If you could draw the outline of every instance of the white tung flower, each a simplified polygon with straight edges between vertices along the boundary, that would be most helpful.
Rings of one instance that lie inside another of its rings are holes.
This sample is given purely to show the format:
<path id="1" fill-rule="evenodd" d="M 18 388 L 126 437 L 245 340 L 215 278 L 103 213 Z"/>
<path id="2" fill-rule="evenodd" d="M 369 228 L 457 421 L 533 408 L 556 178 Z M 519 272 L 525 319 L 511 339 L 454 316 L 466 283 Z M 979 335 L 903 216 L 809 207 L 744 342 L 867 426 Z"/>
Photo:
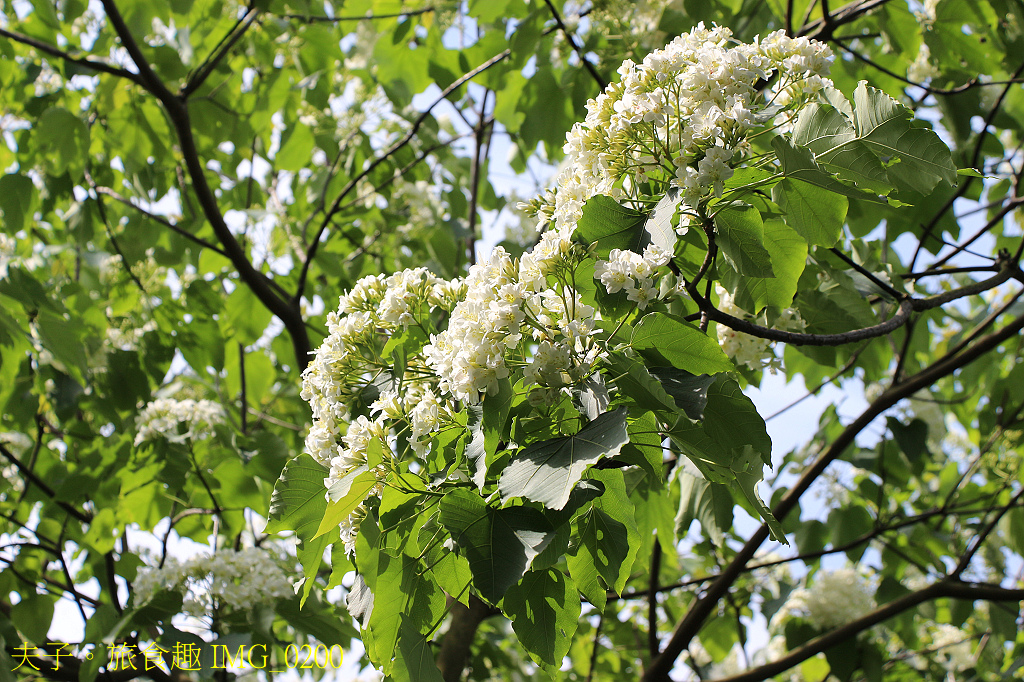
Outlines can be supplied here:
<path id="1" fill-rule="evenodd" d="M 167 590 L 180 592 L 184 596 L 183 611 L 197 617 L 209 616 L 216 607 L 234 611 L 242 611 L 290 597 L 294 593 L 292 584 L 278 558 L 265 549 L 253 547 L 241 550 L 221 549 L 212 554 L 201 554 L 184 561 L 168 558 L 162 568 L 141 568 L 132 586 L 136 606 L 145 604 L 158 592 Z"/>
<path id="2" fill-rule="evenodd" d="M 848 623 L 866 614 L 874 609 L 873 590 L 867 581 L 857 571 L 848 568 L 834 571 L 818 571 L 810 588 L 796 590 L 784 606 L 783 611 L 800 613 L 813 625 L 820 630 L 828 630 Z"/>
<path id="3" fill-rule="evenodd" d="M 187 441 L 204 439 L 212 435 L 213 427 L 224 422 L 226 415 L 223 407 L 217 403 L 207 400 L 180 400 L 161 398 L 147 404 L 136 418 L 137 432 L 134 445 L 162 438 L 174 443 L 183 443 Z"/>

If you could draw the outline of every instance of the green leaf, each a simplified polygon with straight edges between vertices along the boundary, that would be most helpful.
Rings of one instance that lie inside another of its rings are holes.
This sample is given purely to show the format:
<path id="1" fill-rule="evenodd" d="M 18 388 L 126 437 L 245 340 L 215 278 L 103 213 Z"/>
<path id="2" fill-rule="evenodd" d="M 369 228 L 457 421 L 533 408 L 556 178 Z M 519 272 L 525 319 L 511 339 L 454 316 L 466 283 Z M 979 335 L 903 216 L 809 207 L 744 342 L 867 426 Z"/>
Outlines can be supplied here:
<path id="1" fill-rule="evenodd" d="M 314 138 L 311 129 L 306 125 L 299 123 L 294 123 L 287 135 L 283 140 L 280 148 L 274 158 L 274 164 L 277 169 L 294 172 L 307 167 L 310 163 L 314 146 Z"/>
<path id="2" fill-rule="evenodd" d="M 298 540 L 297 557 L 303 569 L 302 602 L 308 597 L 321 564 L 325 549 L 333 540 L 332 533 L 318 533 L 328 507 L 323 480 L 328 474 L 328 470 L 306 454 L 301 454 L 288 463 L 274 487 L 265 532 L 272 533 L 288 530 L 294 531 Z M 334 531 L 336 527 L 328 529 Z"/>
<path id="3" fill-rule="evenodd" d="M 466 407 L 467 417 L 467 425 L 470 435 L 470 440 L 466 447 L 465 455 L 471 464 L 472 474 L 472 480 L 477 486 L 478 490 L 482 491 L 485 485 L 488 466 L 487 459 L 486 438 L 481 427 L 483 416 L 483 405 L 470 405 Z"/>
<path id="4" fill-rule="evenodd" d="M 722 350 L 717 341 L 691 324 L 679 318 L 663 313 L 651 313 L 644 316 L 634 329 L 631 341 L 632 347 L 641 351 L 649 349 L 656 350 L 675 367 L 694 374 L 713 374 L 734 370 L 733 364 Z"/>
<path id="5" fill-rule="evenodd" d="M 561 509 L 568 502 L 570 493 L 586 469 L 604 457 L 614 456 L 629 439 L 626 430 L 626 408 L 621 408 L 603 414 L 573 435 L 547 440 L 527 446 L 518 452 L 506 467 L 499 480 L 498 487 L 504 501 L 519 496 L 541 503 L 552 509 Z"/>
<path id="6" fill-rule="evenodd" d="M 730 378 L 720 375 L 709 389 L 703 428 L 712 440 L 733 451 L 743 450 L 748 446 L 758 453 L 766 464 L 770 464 L 772 443 L 767 431 L 764 420 L 757 411 L 749 397 L 745 395 L 737 382 Z"/>
<path id="7" fill-rule="evenodd" d="M 588 246 L 593 246 L 594 252 L 598 257 L 606 259 L 612 249 L 629 250 L 640 254 L 648 242 L 645 227 L 647 220 L 647 215 L 621 205 L 609 196 L 597 195 L 588 199 L 583 208 L 583 213 L 573 234 L 577 240 Z"/>
<path id="8" fill-rule="evenodd" d="M 795 146 L 786 136 L 776 136 L 772 141 L 772 145 L 781 164 L 786 178 L 807 183 L 834 193 L 875 203 L 883 203 L 876 194 L 844 184 L 831 174 L 822 169 L 815 161 L 814 156 L 810 150 L 804 147 Z"/>
<path id="9" fill-rule="evenodd" d="M 317 597 L 307 603 L 299 598 L 281 599 L 274 604 L 274 611 L 293 627 L 316 638 L 320 642 L 329 647 L 333 645 L 348 646 L 352 638 L 358 635 L 348 618 L 339 618 L 344 612 L 322 601 Z"/>
<path id="10" fill-rule="evenodd" d="M 380 551 L 378 560 L 377 575 L 373 588 L 373 606 L 367 630 L 372 632 L 376 660 L 389 661 L 394 654 L 400 631 L 412 632 L 420 634 L 427 632 L 435 620 L 444 611 L 445 597 L 435 582 L 425 577 L 423 563 L 405 554 L 396 557 L 385 551 Z"/>
<path id="11" fill-rule="evenodd" d="M 773 198 L 786 213 L 787 224 L 797 232 L 809 245 L 833 246 L 840 238 L 848 207 L 848 201 L 844 196 L 799 180 L 785 179 L 773 188 Z"/>
<path id="12" fill-rule="evenodd" d="M 802 111 L 794 125 L 793 140 L 797 145 L 805 146 L 812 151 L 818 163 L 863 187 L 882 192 L 891 191 L 892 186 L 909 188 L 921 194 L 928 194 L 940 181 L 955 186 L 957 169 L 946 146 L 932 130 L 911 126 L 912 113 L 887 94 L 868 85 L 862 80 L 854 94 L 854 119 L 852 123 L 837 109 L 825 104 L 810 104 Z"/>
<path id="13" fill-rule="evenodd" d="M 740 275 L 758 277 L 774 277 L 770 255 L 764 245 L 764 225 L 759 211 L 751 206 L 741 210 L 734 208 L 726 208 L 719 211 L 714 218 L 717 242 L 726 258 Z"/>
<path id="14" fill-rule="evenodd" d="M 723 265 L 720 270 L 723 285 L 734 293 L 736 304 L 745 310 L 760 311 L 767 305 L 776 311 L 792 306 L 800 278 L 805 268 L 808 250 L 806 241 L 795 231 L 779 220 L 769 220 L 764 223 L 765 233 L 765 245 L 771 257 L 776 276 L 771 278 L 746 277 L 737 273 L 727 265 Z"/>
<path id="15" fill-rule="evenodd" d="M 581 612 L 581 606 L 574 584 L 559 571 L 548 569 L 543 571 L 532 571 L 526 574 L 519 583 L 509 589 L 502 604 L 502 609 L 512 621 L 512 626 L 521 643 L 536 661 L 552 666 L 559 666 L 568 652 L 578 625 Z"/>
<path id="16" fill-rule="evenodd" d="M 704 534 L 715 546 L 723 546 L 725 541 L 724 532 L 731 528 L 733 519 L 733 499 L 726 486 L 708 481 L 700 477 L 684 472 L 679 472 L 680 492 L 680 504 L 676 519 L 676 526 L 679 533 L 685 533 L 693 520 L 699 521 Z"/>
<path id="17" fill-rule="evenodd" d="M 310 536 L 319 525 L 327 508 L 326 491 L 323 483 L 329 471 L 307 454 L 303 453 L 293 459 L 287 464 L 275 486 L 272 495 L 267 526 L 264 532 L 275 533 L 291 529 L 301 536 Z"/>
<path id="18" fill-rule="evenodd" d="M 516 111 L 525 115 L 518 129 L 527 149 L 534 150 L 539 142 L 543 142 L 549 152 L 549 158 L 557 158 L 565 139 L 565 134 L 572 126 L 576 119 L 571 96 L 567 97 L 562 85 L 556 77 L 556 72 L 549 66 L 542 66 L 527 80 L 516 103 Z"/>
<path id="19" fill-rule="evenodd" d="M 224 306 L 227 316 L 228 327 L 234 331 L 236 340 L 248 346 L 256 342 L 262 335 L 271 321 L 273 315 L 253 293 L 248 286 L 239 284 L 231 294 L 226 298 Z"/>
<path id="20" fill-rule="evenodd" d="M 68 320 L 43 311 L 36 319 L 38 332 L 45 348 L 51 352 L 55 358 L 59 360 L 69 374 L 80 384 L 85 385 L 85 373 L 88 363 L 82 336 L 84 330 L 82 325 L 73 320 Z"/>
<path id="21" fill-rule="evenodd" d="M 79 179 L 87 161 L 89 146 L 89 129 L 81 119 L 65 109 L 53 107 L 45 111 L 36 124 L 33 136 L 46 160 L 49 173 L 56 176 L 69 172 L 73 179 Z"/>
<path id="22" fill-rule="evenodd" d="M 665 413 L 671 415 L 677 413 L 678 405 L 660 382 L 649 372 L 641 359 L 629 356 L 625 353 L 614 353 L 604 361 L 614 380 L 614 384 L 618 391 L 628 397 L 641 409 Z"/>
<path id="23" fill-rule="evenodd" d="M 627 425 L 627 430 L 631 441 L 622 447 L 616 459 L 643 468 L 657 487 L 664 480 L 664 453 L 658 420 L 653 412 L 647 411 Z"/>
<path id="24" fill-rule="evenodd" d="M 831 539 L 834 547 L 844 546 L 853 541 L 871 532 L 875 526 L 874 520 L 866 508 L 861 506 L 851 506 L 834 509 L 828 516 L 828 525 L 831 531 Z M 869 543 L 864 542 L 845 551 L 852 562 L 859 562 Z"/>
<path id="25" fill-rule="evenodd" d="M 552 539 L 554 529 L 541 512 L 530 507 L 508 507 L 500 510 L 490 506 L 476 494 L 462 489 L 457 489 L 445 495 L 440 504 L 440 522 L 449 532 L 459 551 L 469 562 L 476 588 L 484 598 L 494 604 L 501 600 L 508 588 L 519 580 L 528 569 L 532 561 Z"/>
<path id="26" fill-rule="evenodd" d="M 714 381 L 716 377 L 704 374 L 695 375 L 687 371 L 672 367 L 651 367 L 649 371 L 651 375 L 658 379 L 664 389 L 689 418 L 698 421 L 704 419 L 704 409 L 706 405 L 708 388 Z"/>
<path id="27" fill-rule="evenodd" d="M 24 228 L 26 218 L 31 217 L 31 207 L 37 192 L 35 187 L 30 178 L 17 172 L 17 174 L 7 174 L 0 178 L 0 210 L 3 214 L 3 232 L 11 236 Z"/>
<path id="28" fill-rule="evenodd" d="M 595 471 L 595 477 L 605 485 L 605 493 L 595 500 L 589 509 L 577 517 L 573 525 L 574 548 L 567 558 L 569 571 L 580 590 L 598 609 L 603 610 L 606 602 L 606 588 L 621 593 L 628 579 L 641 542 L 634 515 L 634 508 L 627 495 L 621 470 Z"/>
<path id="29" fill-rule="evenodd" d="M 434 661 L 434 654 L 423 635 L 407 625 L 403 624 L 401 628 L 396 658 L 390 677 L 396 682 L 444 682 L 441 674 Z"/>
<path id="30" fill-rule="evenodd" d="M 364 465 L 355 469 L 339 481 L 335 482 L 328 491 L 331 500 L 328 504 L 322 520 L 314 536 L 317 538 L 334 529 L 343 521 L 362 503 L 377 484 L 377 477 L 375 472 Z"/>
<path id="31" fill-rule="evenodd" d="M 22 600 L 10 607 L 11 618 L 17 625 L 28 641 L 38 645 L 44 645 L 47 641 L 47 633 L 51 626 L 54 614 L 54 600 L 48 595 L 34 593 L 22 593 Z"/>
<path id="32" fill-rule="evenodd" d="M 494 395 L 489 395 L 482 402 L 483 413 L 482 418 L 482 428 L 484 436 L 484 446 L 487 453 L 493 456 L 497 449 L 498 444 L 502 439 L 513 400 L 517 396 L 508 378 L 498 381 L 498 392 Z"/>

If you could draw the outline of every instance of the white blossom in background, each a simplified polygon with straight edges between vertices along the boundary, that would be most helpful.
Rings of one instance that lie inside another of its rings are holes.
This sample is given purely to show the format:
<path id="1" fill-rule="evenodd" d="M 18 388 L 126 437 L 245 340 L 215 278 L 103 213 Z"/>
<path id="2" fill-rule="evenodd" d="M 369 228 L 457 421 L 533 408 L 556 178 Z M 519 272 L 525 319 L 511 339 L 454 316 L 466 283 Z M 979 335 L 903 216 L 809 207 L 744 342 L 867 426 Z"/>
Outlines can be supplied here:
<path id="1" fill-rule="evenodd" d="M 834 571 L 820 571 L 814 575 L 814 581 L 810 587 L 794 591 L 787 602 L 773 619 L 773 623 L 781 614 L 799 614 L 820 630 L 828 630 L 848 623 L 866 614 L 875 608 L 873 589 L 866 579 L 853 569 L 847 568 Z"/>
<path id="2" fill-rule="evenodd" d="M 963 672 L 975 665 L 974 648 L 974 641 L 966 632 L 952 625 L 939 623 L 931 626 L 928 633 L 931 644 L 929 648 L 931 652 L 930 657 L 939 662 L 941 666 L 951 673 Z"/>
<path id="3" fill-rule="evenodd" d="M 10 265 L 15 261 L 17 250 L 17 241 L 12 237 L 4 233 L 0 233 L 0 279 L 7 277 Z"/>
<path id="4" fill-rule="evenodd" d="M 734 330 L 723 324 L 716 324 L 716 332 L 719 343 L 726 355 L 732 358 L 737 365 L 743 365 L 754 370 L 766 369 L 774 373 L 783 367 L 781 361 L 775 354 L 772 341 Z M 732 296 L 720 285 L 716 284 L 719 301 L 717 308 L 723 313 L 742 319 L 749 316 L 748 312 L 736 305 Z M 773 326 L 778 329 L 801 330 L 806 326 L 796 308 L 787 308 L 782 311 Z"/>
<path id="5" fill-rule="evenodd" d="M 259 605 L 270 605 L 279 600 L 294 596 L 293 586 L 279 558 L 265 549 L 253 547 L 240 550 L 221 549 L 211 554 L 202 554 L 183 561 L 168 557 L 163 567 L 141 568 L 133 585 L 136 607 L 145 604 L 161 591 L 176 591 L 183 595 L 183 612 L 198 618 L 213 612 L 217 607 L 231 611 L 244 611 Z"/>
<path id="6" fill-rule="evenodd" d="M 218 403 L 207 400 L 179 400 L 168 398 L 160 398 L 147 404 L 136 418 L 137 435 L 134 442 L 137 447 L 144 442 L 163 438 L 173 443 L 183 443 L 189 440 L 199 440 L 209 437 L 213 432 L 213 427 L 224 422 L 226 418 L 224 408 Z"/>
<path id="7" fill-rule="evenodd" d="M 156 321 L 151 319 L 146 322 L 140 327 L 134 327 L 127 325 L 123 327 L 118 327 L 112 326 L 107 328 L 106 333 L 106 347 L 126 351 L 136 350 L 139 342 L 146 333 L 157 329 Z"/>
<path id="8" fill-rule="evenodd" d="M 940 71 L 931 61 L 930 49 L 928 45 L 922 41 L 919 51 L 915 59 L 910 65 L 907 70 L 907 79 L 916 83 L 923 83 L 941 74 Z"/>

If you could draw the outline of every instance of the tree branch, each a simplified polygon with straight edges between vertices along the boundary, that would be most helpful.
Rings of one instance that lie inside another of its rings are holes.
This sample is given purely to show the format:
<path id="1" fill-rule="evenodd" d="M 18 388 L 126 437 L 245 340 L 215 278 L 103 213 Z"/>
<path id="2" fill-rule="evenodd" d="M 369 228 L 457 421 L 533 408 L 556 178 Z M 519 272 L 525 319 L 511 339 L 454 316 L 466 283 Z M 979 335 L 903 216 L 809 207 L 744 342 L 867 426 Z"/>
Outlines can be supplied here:
<path id="1" fill-rule="evenodd" d="M 451 611 L 452 620 L 443 638 L 436 662 L 444 682 L 458 682 L 461 678 L 465 663 L 469 656 L 471 646 L 480 623 L 489 616 L 496 615 L 498 611 L 493 609 L 480 599 L 470 594 L 468 607 L 457 601 L 453 603 Z"/>
<path id="2" fill-rule="evenodd" d="M 135 63 L 144 87 L 159 100 L 166 110 L 178 137 L 182 156 L 191 179 L 194 193 L 223 248 L 224 254 L 236 268 L 241 279 L 248 285 L 255 296 L 275 315 L 281 320 L 291 337 L 297 364 L 300 371 L 308 365 L 311 346 L 300 307 L 277 294 L 273 288 L 268 277 L 254 268 L 245 251 L 226 224 L 212 189 L 209 184 L 193 136 L 187 107 L 184 100 L 171 93 L 153 71 L 131 33 L 113 0 L 102 0 L 105 11 L 121 42 Z"/>
<path id="3" fill-rule="evenodd" d="M 777 660 L 739 674 L 714 680 L 714 682 L 758 682 L 786 671 L 805 660 L 853 637 L 858 633 L 927 601 L 947 597 L 970 600 L 1003 601 L 1024 601 L 1024 589 L 1010 589 L 988 584 L 944 580 L 887 603 L 868 614 L 845 625 L 813 639 Z"/>
<path id="4" fill-rule="evenodd" d="M 710 320 L 723 324 L 731 329 L 757 337 L 797 345 L 826 346 L 836 346 L 886 335 L 906 324 L 910 319 L 911 313 L 929 310 L 960 298 L 981 293 L 1001 284 L 1015 275 L 1018 268 L 1008 257 L 1001 262 L 999 272 L 991 278 L 941 294 L 925 298 L 915 298 L 903 296 L 896 314 L 887 321 L 865 328 L 834 334 L 810 334 L 771 329 L 721 312 L 690 283 L 686 284 L 686 291 Z"/>
<path id="5" fill-rule="evenodd" d="M 90 69 L 98 72 L 125 78 L 142 86 L 142 82 L 138 75 L 120 67 L 82 57 L 77 57 L 56 47 L 26 35 L 0 27 L 0 36 L 5 37 L 11 40 L 34 48 L 46 54 L 63 60 L 81 67 Z"/>
<path id="6" fill-rule="evenodd" d="M 286 19 L 300 21 L 304 23 L 336 23 L 352 21 L 363 21 L 398 18 L 422 15 L 436 11 L 437 7 L 424 7 L 426 8 L 412 9 L 395 13 L 373 14 L 368 14 L 360 16 L 345 16 L 333 17 L 322 15 L 282 14 L 276 16 Z"/>
<path id="7" fill-rule="evenodd" d="M 41 490 L 46 496 L 50 498 L 60 507 L 80 522 L 88 524 L 92 521 L 92 515 L 87 512 L 78 509 L 67 503 L 57 499 L 55 491 L 51 488 L 32 471 L 21 462 L 14 454 L 9 451 L 3 443 L 0 443 L 0 454 L 11 463 L 26 480 Z"/>
<path id="8" fill-rule="evenodd" d="M 830 40 L 834 30 L 888 3 L 890 0 L 860 0 L 844 6 L 830 13 L 826 22 L 823 18 L 804 25 L 798 32 L 799 35 L 822 41 Z"/>
<path id="9" fill-rule="evenodd" d="M 559 28 L 585 68 L 589 73 L 602 91 L 606 89 L 608 85 L 607 81 L 598 73 L 593 65 L 586 57 L 581 48 L 576 42 L 574 37 L 565 24 L 562 18 L 551 0 L 544 0 Z"/>
<path id="10" fill-rule="evenodd" d="M 398 140 L 346 184 L 327 211 L 316 234 L 312 240 L 301 268 L 295 294 L 292 300 L 297 303 L 303 296 L 309 269 L 315 257 L 322 237 L 345 197 L 356 187 L 359 182 L 398 151 L 412 141 L 419 129 L 429 116 L 432 109 L 446 99 L 452 93 L 471 79 L 509 57 L 511 53 L 511 49 L 506 49 L 457 79 L 445 89 L 441 93 L 413 122 L 411 127 L 402 138 Z"/>
<path id="11" fill-rule="evenodd" d="M 220 62 L 254 22 L 259 15 L 259 11 L 256 7 L 250 6 L 246 13 L 241 17 L 215 48 L 211 54 L 200 66 L 195 76 L 185 83 L 180 92 L 181 98 L 186 99 L 193 93 L 199 89 Z"/>
<path id="12" fill-rule="evenodd" d="M 889 388 L 873 402 L 823 450 L 811 466 L 807 468 L 771 512 L 780 521 L 796 507 L 800 498 L 834 460 L 838 458 L 853 443 L 856 436 L 880 415 L 901 400 L 932 384 L 998 347 L 1002 343 L 1019 334 L 1024 327 L 1024 316 L 1020 316 L 1000 330 L 980 338 L 971 346 L 960 352 L 948 354 L 930 366 L 898 385 Z M 705 594 L 694 602 L 688 612 L 679 622 L 661 655 L 650 664 L 643 677 L 644 682 L 669 680 L 669 673 L 678 657 L 697 633 L 705 621 L 770 534 L 767 523 L 762 523 L 726 568 L 709 587 Z"/>

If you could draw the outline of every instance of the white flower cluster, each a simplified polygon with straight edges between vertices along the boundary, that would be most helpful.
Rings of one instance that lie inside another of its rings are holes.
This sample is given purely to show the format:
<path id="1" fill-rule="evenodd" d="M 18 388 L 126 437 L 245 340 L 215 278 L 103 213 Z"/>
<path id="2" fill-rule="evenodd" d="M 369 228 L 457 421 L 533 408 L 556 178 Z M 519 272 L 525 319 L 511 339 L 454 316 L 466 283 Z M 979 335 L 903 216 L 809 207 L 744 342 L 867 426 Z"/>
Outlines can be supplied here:
<path id="1" fill-rule="evenodd" d="M 738 365 L 744 365 L 753 370 L 767 369 L 773 373 L 782 368 L 781 360 L 774 353 L 771 341 L 734 330 L 723 324 L 716 324 L 716 331 L 719 343 L 726 355 L 730 356 Z M 779 329 L 801 331 L 806 326 L 797 309 L 788 307 L 782 311 L 773 326 Z M 722 287 L 716 284 L 716 291 L 719 297 L 718 309 L 722 312 L 737 318 L 746 318 L 749 314 L 734 303 L 733 297 Z"/>
<path id="2" fill-rule="evenodd" d="M 907 79 L 916 83 L 923 83 L 931 79 L 940 75 L 940 71 L 931 61 L 930 47 L 922 41 L 919 51 L 913 62 L 908 66 L 907 73 Z"/>
<path id="3" fill-rule="evenodd" d="M 732 173 L 730 162 L 742 151 L 747 133 L 775 113 L 767 104 L 785 90 L 789 101 L 798 101 L 826 86 L 832 53 L 825 44 L 803 38 L 790 38 L 778 30 L 759 42 L 729 46 L 732 32 L 722 27 L 705 28 L 703 23 L 649 55 L 639 65 L 628 60 L 618 69 L 622 79 L 587 104 L 587 118 L 573 127 L 563 148 L 570 160 L 558 179 L 554 215 L 558 228 L 573 226 L 580 217 L 586 200 L 597 194 L 634 199 L 638 184 L 650 179 L 684 188 L 684 212 L 694 212 L 703 198 L 722 192 L 722 184 Z M 767 80 L 776 71 L 780 72 L 776 92 L 765 99 L 754 87 L 759 80 Z"/>
<path id="4" fill-rule="evenodd" d="M 106 331 L 106 340 L 105 347 L 109 349 L 116 349 L 126 351 L 136 350 L 140 341 L 145 334 L 149 332 L 157 329 L 156 321 L 151 319 L 146 322 L 140 327 L 133 327 L 127 324 L 123 327 L 119 326 L 110 326 Z"/>
<path id="5" fill-rule="evenodd" d="M 642 255 L 628 250 L 611 249 L 608 261 L 599 260 L 595 267 L 595 278 L 600 280 L 610 295 L 623 290 L 627 291 L 627 299 L 636 303 L 641 310 L 645 309 L 650 303 L 659 297 L 659 288 L 655 286 L 654 278 L 657 268 L 668 263 L 673 255 L 653 244 L 646 247 Z"/>
<path id="6" fill-rule="evenodd" d="M 379 496 L 392 458 L 393 431 L 409 429 L 409 442 L 416 454 L 425 454 L 429 448 L 429 436 L 441 422 L 451 419 L 452 406 L 437 395 L 438 380 L 420 355 L 409 354 L 403 376 L 393 378 L 401 384 L 401 396 L 392 388 L 384 388 L 370 407 L 372 419 L 362 415 L 352 420 L 350 407 L 372 382 L 385 378 L 392 370 L 391 361 L 380 358 L 383 347 L 391 336 L 412 327 L 431 329 L 431 312 L 439 308 L 450 311 L 465 295 L 467 283 L 460 279 L 449 281 L 436 277 L 425 268 L 415 268 L 389 275 L 368 276 L 358 281 L 353 289 L 340 297 L 338 310 L 328 314 L 328 336 L 303 374 L 301 397 L 310 404 L 314 420 L 305 442 L 305 451 L 330 470 L 324 482 L 328 491 L 370 469 L 370 448 L 380 448 L 372 469 L 378 481 L 371 493 Z M 359 523 L 367 510 L 361 506 L 341 525 L 346 551 L 352 552 Z"/>
<path id="7" fill-rule="evenodd" d="M 147 404 L 136 418 L 137 433 L 135 440 L 136 446 L 144 442 L 164 438 L 173 443 L 183 443 L 189 440 L 199 440 L 209 437 L 213 431 L 213 427 L 224 422 L 226 414 L 222 406 L 210 400 L 178 400 L 167 398 L 160 398 Z"/>
<path id="8" fill-rule="evenodd" d="M 507 359 L 514 354 L 523 357 L 523 352 L 513 353 L 524 340 L 524 330 L 529 333 L 528 340 L 539 345 L 524 367 L 526 384 L 558 389 L 578 381 L 587 375 L 596 357 L 596 351 L 591 342 L 596 310 L 581 301 L 579 294 L 569 287 L 560 285 L 549 286 L 547 278 L 569 255 L 571 243 L 557 232 L 544 233 L 538 246 L 517 263 L 500 246 L 469 270 L 466 298 L 453 309 L 447 330 L 432 337 L 424 352 L 430 365 L 440 378 L 440 390 L 470 404 L 479 403 L 482 394 L 495 394 L 500 380 L 510 376 Z"/>
<path id="9" fill-rule="evenodd" d="M 198 617 L 209 615 L 217 607 L 233 611 L 243 611 L 258 605 L 270 604 L 293 595 L 293 586 L 279 560 L 266 550 L 254 547 L 241 550 L 221 549 L 212 554 L 199 555 L 184 561 L 168 558 L 162 568 L 141 568 L 133 585 L 136 606 L 147 603 L 158 591 L 179 591 L 184 597 L 183 612 Z"/>
<path id="10" fill-rule="evenodd" d="M 866 614 L 875 608 L 873 590 L 867 581 L 857 571 L 848 568 L 829 572 L 821 571 L 816 574 L 814 584 L 808 589 L 800 589 L 795 591 L 780 611 L 787 613 L 797 612 L 804 616 L 809 622 L 820 630 L 828 630 L 848 623 Z"/>
<path id="11" fill-rule="evenodd" d="M 339 424 L 348 419 L 352 400 L 363 391 L 366 385 L 387 368 L 379 359 L 371 356 L 369 349 L 380 349 L 391 334 L 416 324 L 423 324 L 434 307 L 452 309 L 464 290 L 461 280 L 446 281 L 433 275 L 425 268 L 417 268 L 390 275 L 368 276 L 358 281 L 351 291 L 340 297 L 338 310 L 329 313 L 327 319 L 329 335 L 315 352 L 315 356 L 303 374 L 302 398 L 311 404 L 316 436 L 311 435 L 314 441 L 327 445 L 326 433 L 333 439 L 339 435 Z M 334 454 L 314 448 L 308 451 L 320 461 L 329 461 Z M 406 373 L 412 378 L 417 367 Z"/>
<path id="12" fill-rule="evenodd" d="M 947 670 L 954 673 L 965 671 L 975 665 L 974 646 L 972 639 L 966 632 L 952 625 L 939 623 L 931 626 L 929 632 L 931 643 L 930 649 L 934 652 L 935 659 Z"/>
<path id="13" fill-rule="evenodd" d="M 684 231 L 692 220 L 704 217 L 703 206 L 710 197 L 720 197 L 735 168 L 745 157 L 748 134 L 789 107 L 795 109 L 832 82 L 827 79 L 832 53 L 826 44 L 804 38 L 790 38 L 780 30 L 750 44 L 731 44 L 731 31 L 720 26 L 707 29 L 703 23 L 647 56 L 640 65 L 628 60 L 618 69 L 621 79 L 587 104 L 587 118 L 572 129 L 563 148 L 568 162 L 558 177 L 552 209 L 539 209 L 552 215 L 557 231 L 571 234 L 587 200 L 600 193 L 624 202 L 640 199 L 640 187 L 649 181 L 660 187 L 676 186 L 683 191 L 679 231 Z M 633 289 L 631 300 L 643 305 L 655 291 L 652 285 Z M 778 72 L 775 89 L 762 96 L 755 86 Z M 624 282 L 613 267 L 608 279 Z"/>

